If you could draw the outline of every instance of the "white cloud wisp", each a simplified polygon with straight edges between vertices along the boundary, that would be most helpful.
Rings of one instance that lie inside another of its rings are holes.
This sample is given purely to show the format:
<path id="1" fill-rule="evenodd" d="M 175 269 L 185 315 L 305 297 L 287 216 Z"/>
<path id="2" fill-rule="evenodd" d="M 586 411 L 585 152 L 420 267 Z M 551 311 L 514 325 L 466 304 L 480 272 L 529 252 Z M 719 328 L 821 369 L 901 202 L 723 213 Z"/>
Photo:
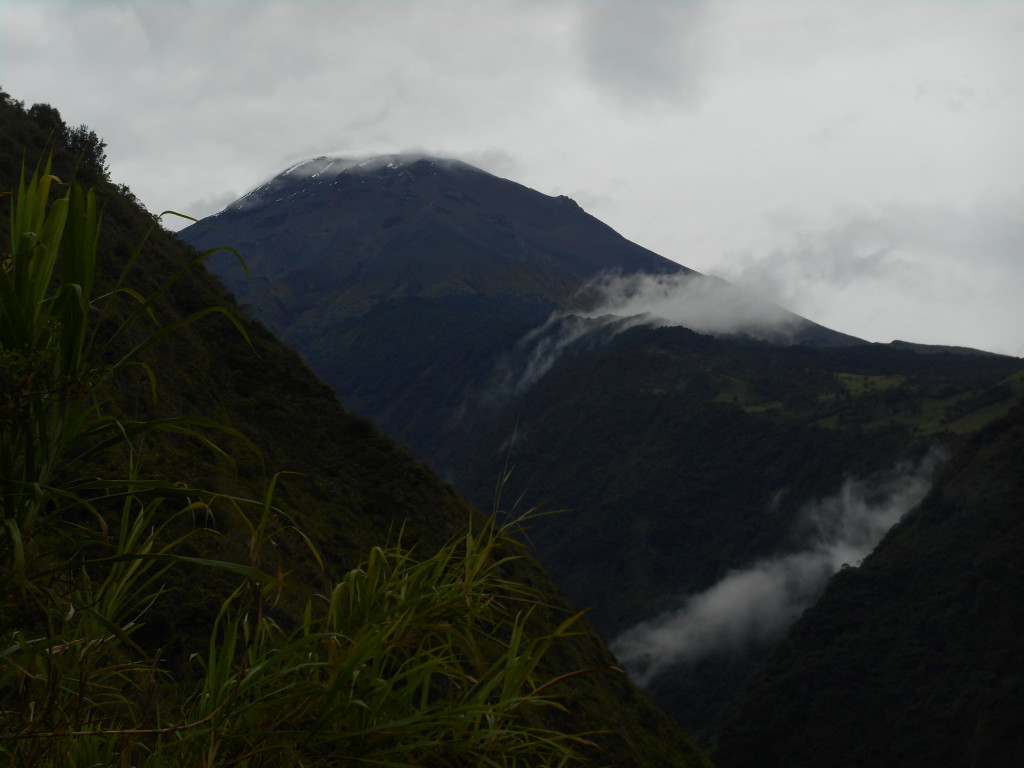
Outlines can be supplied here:
<path id="1" fill-rule="evenodd" d="M 798 551 L 761 560 L 744 569 L 734 571 L 703 592 L 689 597 L 680 608 L 628 629 L 609 645 L 637 682 L 645 686 L 672 666 L 692 664 L 712 655 L 741 653 L 777 639 L 821 593 L 830 577 L 844 566 L 858 566 L 896 522 L 923 499 L 930 488 L 932 474 L 943 456 L 935 451 L 914 467 L 903 467 L 881 480 L 848 480 L 837 495 L 808 505 L 801 511 L 800 521 L 811 530 L 811 542 Z"/>
<path id="2" fill-rule="evenodd" d="M 557 313 L 521 338 L 510 352 L 499 361 L 483 400 L 493 404 L 522 393 L 539 381 L 573 345 L 588 340 L 595 344 L 636 326 L 664 327 L 676 326 L 711 335 L 748 335 L 755 338 L 785 344 L 793 341 L 793 333 L 806 323 L 803 318 L 720 279 L 697 274 L 655 275 L 639 273 L 631 275 L 603 275 L 588 284 L 581 292 L 589 295 L 590 310 L 573 313 Z"/>
<path id="3" fill-rule="evenodd" d="M 632 325 L 643 324 L 655 327 L 682 326 L 700 333 L 716 335 L 745 334 L 758 338 L 780 342 L 788 341 L 793 330 L 803 322 L 800 317 L 716 277 L 695 274 L 654 275 L 640 273 L 627 276 L 603 276 L 589 286 L 601 296 L 598 306 L 585 314 L 589 317 L 614 316 L 633 319 Z"/>

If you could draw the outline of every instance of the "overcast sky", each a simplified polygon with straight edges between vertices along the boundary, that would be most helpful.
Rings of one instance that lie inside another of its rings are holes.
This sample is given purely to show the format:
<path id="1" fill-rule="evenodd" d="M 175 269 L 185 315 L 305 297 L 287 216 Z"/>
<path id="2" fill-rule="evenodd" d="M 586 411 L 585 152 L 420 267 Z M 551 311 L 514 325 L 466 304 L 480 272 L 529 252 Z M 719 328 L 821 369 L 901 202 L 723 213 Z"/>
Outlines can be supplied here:
<path id="1" fill-rule="evenodd" d="M 549 194 L 566 194 L 633 241 L 697 270 L 730 279 L 819 323 L 874 341 L 906 340 L 965 345 L 1024 356 L 1024 2 L 929 0 L 778 1 L 774 0 L 394 0 L 321 2 L 241 0 L 0 0 L 0 85 L 17 100 L 52 103 L 70 124 L 86 123 L 106 139 L 113 180 L 127 184 L 149 208 L 207 216 L 295 161 L 319 154 L 359 155 L 417 150 L 461 159 Z"/>

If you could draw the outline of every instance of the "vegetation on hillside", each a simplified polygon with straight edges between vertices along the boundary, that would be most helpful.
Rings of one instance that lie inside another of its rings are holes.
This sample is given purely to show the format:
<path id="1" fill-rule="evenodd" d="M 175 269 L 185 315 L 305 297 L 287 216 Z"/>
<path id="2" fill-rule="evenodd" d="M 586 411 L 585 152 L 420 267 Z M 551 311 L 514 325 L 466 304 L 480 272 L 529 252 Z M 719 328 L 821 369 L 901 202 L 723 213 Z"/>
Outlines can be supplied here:
<path id="1" fill-rule="evenodd" d="M 115 373 L 103 356 L 84 401 L 89 419 L 127 429 L 89 456 L 71 450 L 48 489 L 46 523 L 34 525 L 15 562 L 18 587 L 3 592 L 4 663 L 0 697 L 0 744 L 27 764 L 66 763 L 70 748 L 88 762 L 107 764 L 112 749 L 143 764 L 201 764 L 200 757 L 268 764 L 289 760 L 300 740 L 305 760 L 343 761 L 332 749 L 426 764 L 473 763 L 481 753 L 499 761 L 561 760 L 567 750 L 618 765 L 705 764 L 678 729 L 618 673 L 571 677 L 566 671 L 609 667 L 613 662 L 588 628 L 573 615 L 536 565 L 500 530 L 483 520 L 430 473 L 368 423 L 341 408 L 328 390 L 257 323 L 239 316 L 249 344 L 223 313 L 216 312 L 189 326 L 179 321 L 211 306 L 234 307 L 231 298 L 200 269 L 184 269 L 196 257 L 160 229 L 129 195 L 57 146 L 53 170 L 64 180 L 75 174 L 98 188 L 104 212 L 89 319 L 99 340 L 110 340 L 119 322 L 155 292 L 163 294 L 107 350 L 118 361 L 165 326 L 177 326 L 156 345 L 141 348 L 135 363 Z M 36 157 L 52 140 L 20 105 L 4 98 L 0 135 L 10 152 L 0 152 L 0 188 L 8 188 L 19 156 Z M 361 693 L 355 714 L 398 712 L 414 703 L 416 713 L 381 735 L 333 721 L 308 730 L 310 710 L 334 695 L 324 712 L 337 713 Z M 350 640 L 364 657 L 356 683 L 342 695 L 336 663 Z M 199 710 L 200 698 L 221 695 L 224 708 Z M 113 325 L 92 312 L 110 298 Z M 419 728 L 418 741 L 399 744 L 398 725 L 408 735 Z M 587 743 L 560 734 L 597 731 Z M 185 422 L 177 415 L 198 410 L 207 418 Z M 134 255 L 131 277 L 114 289 Z M 259 503 L 240 501 L 271 488 Z M 299 469 L 276 483 L 275 472 Z M 402 630 L 383 634 L 393 618 Z"/>
<path id="2" fill-rule="evenodd" d="M 151 430 L 184 431 L 217 448 L 189 425 L 210 426 L 204 419 L 127 421 L 111 413 L 108 380 L 136 364 L 157 384 L 138 354 L 174 325 L 161 328 L 123 355 L 109 353 L 160 294 L 144 297 L 119 283 L 112 294 L 93 295 L 100 219 L 95 198 L 73 183 L 51 204 L 49 166 L 22 184 L 12 202 L 11 245 L 0 273 L 0 366 L 4 387 L 0 466 L 0 586 L 6 616 L 1 627 L 0 688 L 3 754 L 13 765 L 256 765 L 427 764 L 560 765 L 572 758 L 579 739 L 534 725 L 533 710 L 553 705 L 553 684 L 536 673 L 547 648 L 577 621 L 572 615 L 551 633 L 530 637 L 525 627 L 541 596 L 502 575 L 511 559 L 496 552 L 506 533 L 488 523 L 420 561 L 403 548 L 373 548 L 368 559 L 322 593 L 307 598 L 298 620 L 272 609 L 289 577 L 264 571 L 266 552 L 274 547 L 276 513 L 270 491 L 261 507 L 228 500 L 248 537 L 245 560 L 217 560 L 183 555 L 175 521 L 187 513 L 216 517 L 224 505 L 204 490 L 153 480 L 140 463 L 139 444 Z M 160 665 L 161 650 L 139 644 L 135 636 L 154 604 L 168 599 L 162 585 L 169 568 L 220 569 L 238 580 L 221 602 L 206 644 L 189 655 L 195 679 L 185 682 Z M 136 299 L 139 305 L 122 324 L 104 310 L 118 292 Z M 110 453 L 112 475 L 92 477 L 104 451 Z M 183 319 L 191 323 L 217 307 Z"/>
<path id="3" fill-rule="evenodd" d="M 515 470 L 508 492 L 570 508 L 567 513 L 546 518 L 530 530 L 530 542 L 551 575 L 578 605 L 596 605 L 590 620 L 607 639 L 714 585 L 729 572 L 776 553 L 798 550 L 806 544 L 801 509 L 838 492 L 848 477 L 866 478 L 918 458 L 935 443 L 953 448 L 963 437 L 953 429 L 972 423 L 972 428 L 1007 411 L 1020 396 L 1020 360 L 1000 356 L 924 355 L 879 345 L 828 349 L 775 346 L 751 341 L 714 339 L 682 328 L 635 328 L 613 335 L 592 334 L 567 347 L 548 374 L 498 412 L 471 421 L 460 460 L 454 462 L 453 483 L 473 500 L 487 498 L 487 476 L 501 446 L 515 440 L 511 452 Z M 709 660 L 698 667 L 679 666 L 653 682 L 652 693 L 693 732 L 710 725 L 714 711 L 735 696 L 756 658 Z"/>
<path id="4" fill-rule="evenodd" d="M 814 768 L 877 765 L 991 768 L 1024 764 L 1024 740 L 1020 727 L 1024 713 L 1024 560 L 1024 479 L 1024 407 L 1023 403 L 970 437 L 937 477 L 930 495 L 894 528 L 862 566 L 840 571 L 815 606 L 807 611 L 717 725 L 716 763 L 731 768 L 752 765 Z"/>

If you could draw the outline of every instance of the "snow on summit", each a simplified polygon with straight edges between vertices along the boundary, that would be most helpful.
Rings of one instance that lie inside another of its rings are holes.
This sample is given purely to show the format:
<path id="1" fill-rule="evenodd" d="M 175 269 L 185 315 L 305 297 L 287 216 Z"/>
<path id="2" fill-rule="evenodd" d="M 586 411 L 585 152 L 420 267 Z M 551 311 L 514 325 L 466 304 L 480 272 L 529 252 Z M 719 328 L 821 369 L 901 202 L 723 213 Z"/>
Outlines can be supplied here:
<path id="1" fill-rule="evenodd" d="M 381 155 L 357 157 L 332 156 L 324 155 L 300 161 L 269 178 L 228 206 L 225 210 L 238 211 L 296 196 L 308 188 L 304 186 L 295 188 L 296 181 L 307 179 L 319 183 L 336 178 L 344 173 L 370 173 L 383 170 L 396 171 L 420 161 L 426 161 L 435 165 L 452 166 L 484 172 L 472 166 L 454 159 L 441 158 L 423 153 L 394 153 Z"/>

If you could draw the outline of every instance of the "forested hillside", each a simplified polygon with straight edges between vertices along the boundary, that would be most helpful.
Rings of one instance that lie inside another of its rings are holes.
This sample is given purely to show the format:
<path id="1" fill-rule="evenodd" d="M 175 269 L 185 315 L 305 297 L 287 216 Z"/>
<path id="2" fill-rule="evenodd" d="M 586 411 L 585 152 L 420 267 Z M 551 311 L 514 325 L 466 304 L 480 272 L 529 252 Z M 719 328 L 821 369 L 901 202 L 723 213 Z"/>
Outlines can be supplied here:
<path id="1" fill-rule="evenodd" d="M 159 707 L 116 697 L 131 687 L 138 666 L 124 666 L 122 682 L 107 691 L 122 706 L 110 720 L 65 723 L 58 711 L 34 704 L 17 657 L 5 654 L 0 680 L 4 749 L 24 765 L 60 764 L 60 748 L 102 763 L 121 749 L 146 750 L 152 736 L 187 755 L 190 734 L 210 733 L 209 745 L 221 744 L 221 759 L 243 764 L 271 765 L 275 755 L 293 755 L 301 734 L 275 746 L 257 718 L 268 714 L 322 728 L 307 712 L 289 712 L 287 695 L 270 708 L 250 705 L 245 718 L 216 725 L 221 708 L 203 714 L 201 695 L 195 722 L 159 720 L 189 708 L 176 697 L 191 684 L 213 685 L 214 653 L 229 621 L 248 638 L 291 637 L 306 648 L 313 639 L 302 634 L 302 600 L 331 583 L 351 584 L 373 556 L 404 574 L 401 556 L 376 550 L 399 542 L 425 560 L 482 519 L 424 465 L 379 432 L 371 422 L 346 410 L 289 349 L 238 309 L 231 295 L 196 262 L 197 254 L 157 226 L 126 189 L 106 179 L 101 140 L 91 141 L 85 151 L 68 136 L 90 137 L 90 131 L 69 132 L 54 107 L 28 109 L 3 93 L 0 97 L 0 190 L 15 192 L 23 165 L 30 171 L 52 149 L 55 198 L 60 198 L 69 179 L 94 189 L 103 212 L 96 266 L 97 306 L 114 307 L 108 322 L 120 323 L 141 298 L 161 292 L 178 270 L 182 275 L 110 352 L 119 355 L 154 331 L 211 306 L 224 307 L 241 320 L 242 331 L 223 314 L 214 313 L 177 328 L 139 358 L 153 375 L 138 366 L 94 385 L 104 416 L 135 424 L 199 415 L 183 430 L 154 429 L 130 446 L 134 469 L 148 482 L 192 506 L 184 517 L 172 513 L 175 497 L 161 505 L 171 516 L 153 530 L 188 539 L 176 552 L 193 564 L 162 571 L 136 618 L 103 641 L 117 653 L 147 657 Z M 610 655 L 584 623 L 577 622 L 570 637 L 560 638 L 557 625 L 572 615 L 544 573 L 526 556 L 483 571 L 500 584 L 520 583 L 540 596 L 529 621 L 502 606 L 498 593 L 480 598 L 491 612 L 482 653 L 501 659 L 503 634 L 520 632 L 554 641 L 541 666 L 517 682 L 496 682 L 564 700 L 565 713 L 523 702 L 523 733 L 587 733 L 588 742 L 574 746 L 597 761 L 625 765 L 703 765 L 681 731 L 612 667 Z M 48 627 L 59 636 L 81 630 L 93 609 L 81 605 L 63 617 L 39 618 L 18 594 L 10 573 L 37 585 L 50 560 L 26 560 L 7 526 L 4 563 L 19 570 L 5 572 L 5 645 Z M 118 512 L 105 497 L 93 503 L 98 519 L 66 500 L 61 502 L 94 543 L 66 553 L 71 572 L 108 584 L 104 531 L 130 523 L 128 508 Z M 431 749 L 427 764 L 447 765 L 472 749 L 491 749 L 467 740 Z M 111 478 L 127 454 L 116 449 L 77 471 Z M 427 686 L 383 697 L 381 707 L 397 706 L 418 689 L 422 708 L 448 689 Z M 6 347 L 3 368 L 6 405 L 24 383 Z M 242 599 L 261 605 L 267 595 L 266 614 L 248 612 L 234 619 L 221 608 Z M 74 578 L 39 591 L 40 600 L 80 594 Z M 375 626 L 353 616 L 353 624 L 340 626 L 338 638 L 363 626 L 387 636 L 390 618 Z M 66 536 L 59 519 L 33 543 L 48 553 L 52 536 Z M 284 645 L 275 652 L 273 669 L 295 671 Z M 303 759 L 338 761 L 347 755 L 310 748 Z M 272 506 L 250 505 L 229 498 L 265 499 L 276 476 Z M 3 238 L 21 248 L 22 238 L 3 217 Z M 241 668 L 224 667 L 241 676 L 255 647 L 240 646 Z M 591 669 L 604 670 L 545 687 L 544 681 Z M 404 668 L 401 675 L 380 677 L 382 691 L 413 674 Z M 108 305 L 103 297 L 134 260 L 126 278 Z M 229 675 L 221 694 L 237 703 L 237 689 Z M 373 725 L 361 738 L 362 749 L 375 750 Z M 471 719 L 442 733 L 472 733 Z M 115 562 L 144 562 L 131 550 Z M 199 563 L 215 560 L 236 565 L 204 568 Z M 519 759 L 499 751 L 492 754 L 503 762 Z"/>
<path id="2" fill-rule="evenodd" d="M 719 730 L 719 746 L 713 757 L 720 766 L 836 767 L 873 765 L 995 767 L 1024 763 L 1024 738 L 1020 726 L 1024 713 L 1024 547 L 1024 407 L 1020 407 L 975 435 L 952 459 L 921 506 L 899 524 L 860 567 L 840 571 L 816 605 L 806 613 L 762 668 Z"/>
<path id="3" fill-rule="evenodd" d="M 508 491 L 567 511 L 533 527 L 529 538 L 554 579 L 578 605 L 592 605 L 594 626 L 610 641 L 640 622 L 655 619 L 741 570 L 819 545 L 820 529 L 808 522 L 809 509 L 838 494 L 852 478 L 874 484 L 900 468 L 916 465 L 933 450 L 955 451 L 962 435 L 1007 412 L 1022 395 L 1021 361 L 999 356 L 925 355 L 874 345 L 821 349 L 718 340 L 680 328 L 634 328 L 609 338 L 582 338 L 539 382 L 470 434 L 467 453 L 452 481 L 473 499 L 487 498 L 487 476 L 499 460 L 514 467 Z M 767 629 L 749 635 L 736 649 L 681 658 L 647 682 L 654 695 L 689 728 L 706 734 L 716 710 L 737 694 L 745 674 L 779 636 Z"/>

